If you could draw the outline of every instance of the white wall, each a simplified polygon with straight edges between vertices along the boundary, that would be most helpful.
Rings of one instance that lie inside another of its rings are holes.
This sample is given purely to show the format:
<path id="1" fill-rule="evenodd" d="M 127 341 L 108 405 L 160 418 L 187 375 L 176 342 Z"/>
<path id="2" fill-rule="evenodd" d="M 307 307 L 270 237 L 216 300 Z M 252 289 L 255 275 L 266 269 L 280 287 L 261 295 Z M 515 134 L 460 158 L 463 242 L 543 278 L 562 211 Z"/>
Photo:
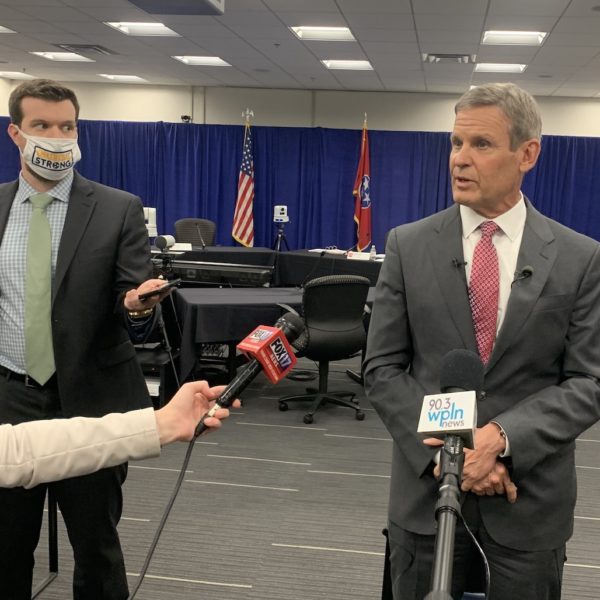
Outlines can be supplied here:
<path id="1" fill-rule="evenodd" d="M 364 112 L 368 112 L 369 129 L 420 131 L 451 131 L 453 119 L 453 108 L 458 96 L 449 94 L 317 91 L 244 88 L 153 86 L 85 83 L 69 84 L 80 98 L 82 119 L 180 122 L 181 115 L 191 115 L 194 123 L 223 124 L 243 124 L 242 112 L 249 106 L 254 112 L 253 124 L 273 126 L 316 126 L 338 128 L 361 129 Z M 546 134 L 600 137 L 600 99 L 552 97 L 538 97 Z M 7 115 L 7 103 L 10 92 L 18 82 L 10 82 L 0 79 L 0 114 Z"/>

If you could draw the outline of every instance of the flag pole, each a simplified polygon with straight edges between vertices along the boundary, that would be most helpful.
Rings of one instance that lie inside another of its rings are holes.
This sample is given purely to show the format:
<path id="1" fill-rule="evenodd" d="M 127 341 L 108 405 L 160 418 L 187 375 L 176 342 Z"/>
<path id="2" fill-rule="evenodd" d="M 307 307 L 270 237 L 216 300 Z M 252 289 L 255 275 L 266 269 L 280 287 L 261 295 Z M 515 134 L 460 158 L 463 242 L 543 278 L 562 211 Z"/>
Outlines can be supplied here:
<path id="1" fill-rule="evenodd" d="M 252 142 L 250 128 L 251 124 L 251 120 L 254 116 L 253 110 L 247 107 L 242 113 L 245 123 L 242 158 L 239 174 L 237 195 L 234 213 L 232 229 L 232 238 L 243 246 L 250 247 L 254 246 L 254 220 L 253 213 L 254 191 L 254 172 Z"/>
<path id="2" fill-rule="evenodd" d="M 245 125 L 248 126 L 251 124 L 251 119 L 254 118 L 254 114 L 253 110 L 247 107 L 242 113 L 242 117 L 246 118 L 245 119 Z"/>
<path id="3" fill-rule="evenodd" d="M 358 251 L 364 251 L 372 244 L 371 229 L 371 210 L 370 187 L 370 165 L 367 120 L 367 114 L 365 111 L 361 139 L 360 156 L 353 191 L 355 202 L 354 219 L 357 229 L 357 240 L 356 247 Z"/>

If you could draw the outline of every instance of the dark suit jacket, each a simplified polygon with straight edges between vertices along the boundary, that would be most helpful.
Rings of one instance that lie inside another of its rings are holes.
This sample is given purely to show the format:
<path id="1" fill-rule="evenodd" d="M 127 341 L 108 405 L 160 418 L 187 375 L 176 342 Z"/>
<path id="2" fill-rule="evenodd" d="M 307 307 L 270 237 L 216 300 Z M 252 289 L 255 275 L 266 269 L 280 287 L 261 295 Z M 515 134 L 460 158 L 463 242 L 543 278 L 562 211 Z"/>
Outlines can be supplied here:
<path id="1" fill-rule="evenodd" d="M 534 269 L 531 277 L 513 283 L 505 318 L 485 373 L 485 398 L 477 403 L 479 427 L 493 419 L 501 424 L 509 437 L 512 456 L 512 477 L 518 488 L 518 500 L 513 506 L 502 496 L 477 498 L 485 527 L 498 543 L 524 550 L 549 549 L 563 544 L 572 533 L 576 486 L 574 455 L 576 437 L 600 418 L 600 244 L 539 214 L 527 200 L 527 217 L 517 264 L 519 270 L 528 265 Z M 416 432 L 423 395 L 438 392 L 441 361 L 448 351 L 461 347 L 477 352 L 464 269 L 453 264 L 463 260 L 460 208 L 456 205 L 426 219 L 395 228 L 389 235 L 386 256 L 379 278 L 369 332 L 364 380 L 369 397 L 394 439 L 389 516 L 398 526 L 422 534 L 434 534 L 434 507 L 438 486 L 432 475 L 430 462 L 434 451 L 424 446 Z"/>
<path id="2" fill-rule="evenodd" d="M 60 399 L 64 416 L 100 416 L 110 412 L 120 412 L 149 406 L 150 402 L 143 376 L 127 331 L 122 304 L 122 294 L 151 276 L 150 252 L 140 199 L 134 195 L 90 181 L 75 173 L 67 214 L 60 242 L 53 288 L 52 323 L 53 341 Z M 18 186 L 18 181 L 0 185 L 0 240 L 3 235 L 12 203 Z"/>

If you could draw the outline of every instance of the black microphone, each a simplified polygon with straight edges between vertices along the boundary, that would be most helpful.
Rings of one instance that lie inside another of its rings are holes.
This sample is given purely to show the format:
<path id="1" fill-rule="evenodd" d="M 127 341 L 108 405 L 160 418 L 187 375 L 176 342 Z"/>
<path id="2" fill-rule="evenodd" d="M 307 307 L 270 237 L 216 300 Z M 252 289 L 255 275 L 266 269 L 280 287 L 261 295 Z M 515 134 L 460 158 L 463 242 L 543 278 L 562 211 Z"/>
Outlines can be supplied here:
<path id="1" fill-rule="evenodd" d="M 196 224 L 197 232 L 199 236 L 201 243 L 202 249 L 203 251 L 206 247 L 206 244 L 202 235 L 200 226 L 197 222 Z"/>
<path id="2" fill-rule="evenodd" d="M 449 393 L 463 391 L 469 391 L 473 390 L 479 392 L 483 386 L 484 376 L 484 369 L 480 358 L 475 352 L 464 349 L 456 349 L 449 352 L 443 357 L 440 375 L 440 391 Z"/>
<path id="3" fill-rule="evenodd" d="M 457 268 L 463 267 L 467 265 L 467 262 L 463 260 L 462 261 L 456 258 L 453 258 L 452 261 L 453 266 Z"/>
<path id="4" fill-rule="evenodd" d="M 534 270 L 532 266 L 526 265 L 519 271 L 515 272 L 515 277 L 511 284 L 511 288 L 516 282 L 532 277 Z"/>
<path id="5" fill-rule="evenodd" d="M 458 413 L 451 402 L 450 410 L 444 411 L 450 415 L 445 434 L 435 436 L 444 438 L 444 444 L 440 458 L 440 479 L 435 514 L 438 524 L 436 535 L 431 580 L 431 591 L 424 600 L 452 599 L 450 592 L 452 580 L 455 532 L 457 519 L 461 513 L 460 490 L 464 460 L 464 447 L 474 447 L 464 442 L 466 429 L 458 427 Z M 478 355 L 471 351 L 457 349 L 450 352 L 443 357 L 440 379 L 440 387 L 443 393 L 449 394 L 468 391 L 480 391 L 483 386 L 484 376 L 484 367 Z M 475 420 L 467 425 L 474 428 L 466 436 L 472 442 L 476 425 Z M 433 415 L 443 412 L 434 410 Z M 441 398 L 443 408 L 445 399 Z"/>
<path id="6" fill-rule="evenodd" d="M 215 404 L 203 417 L 198 424 L 195 430 L 195 436 L 197 437 L 207 429 L 204 423 L 206 417 L 213 416 L 219 408 L 228 408 L 239 395 L 254 379 L 263 369 L 262 365 L 256 358 L 252 358 L 248 363 L 242 372 L 235 377 L 217 399 Z M 304 322 L 300 316 L 292 312 L 288 312 L 278 319 L 274 326 L 282 330 L 283 334 L 290 343 L 294 342 L 304 330 Z"/>

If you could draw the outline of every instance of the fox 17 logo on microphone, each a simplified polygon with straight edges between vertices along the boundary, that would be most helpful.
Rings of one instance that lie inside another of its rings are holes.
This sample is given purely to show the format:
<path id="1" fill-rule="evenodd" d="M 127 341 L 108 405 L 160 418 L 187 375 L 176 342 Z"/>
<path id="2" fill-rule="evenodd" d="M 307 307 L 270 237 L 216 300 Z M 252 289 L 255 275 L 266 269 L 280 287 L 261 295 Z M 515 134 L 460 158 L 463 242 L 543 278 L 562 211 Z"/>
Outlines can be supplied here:
<path id="1" fill-rule="evenodd" d="M 274 327 L 261 325 L 248 336 L 238 344 L 237 348 L 245 353 L 250 357 L 254 358 L 260 362 L 266 375 L 272 383 L 276 383 L 285 377 L 296 363 L 296 358 L 286 338 L 281 329 Z"/>

